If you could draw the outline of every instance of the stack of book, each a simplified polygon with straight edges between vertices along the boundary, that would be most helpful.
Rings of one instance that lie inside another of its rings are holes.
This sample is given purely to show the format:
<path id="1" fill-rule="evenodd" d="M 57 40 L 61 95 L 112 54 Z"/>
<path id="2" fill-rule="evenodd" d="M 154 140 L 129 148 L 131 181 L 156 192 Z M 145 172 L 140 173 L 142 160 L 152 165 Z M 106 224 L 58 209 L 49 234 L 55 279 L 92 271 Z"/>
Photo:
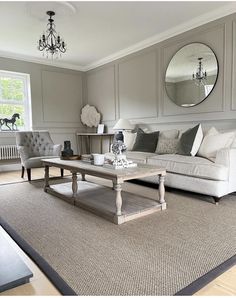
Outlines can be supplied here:
<path id="1" fill-rule="evenodd" d="M 118 164 L 106 163 L 105 162 L 104 167 L 112 169 L 119 169 L 132 168 L 137 167 L 137 163 L 135 163 L 132 161 L 131 160 L 127 160 L 125 164 Z"/>
<path id="2" fill-rule="evenodd" d="M 81 155 L 81 161 L 89 163 L 93 162 L 92 161 L 92 155 L 90 154 L 85 154 Z"/>

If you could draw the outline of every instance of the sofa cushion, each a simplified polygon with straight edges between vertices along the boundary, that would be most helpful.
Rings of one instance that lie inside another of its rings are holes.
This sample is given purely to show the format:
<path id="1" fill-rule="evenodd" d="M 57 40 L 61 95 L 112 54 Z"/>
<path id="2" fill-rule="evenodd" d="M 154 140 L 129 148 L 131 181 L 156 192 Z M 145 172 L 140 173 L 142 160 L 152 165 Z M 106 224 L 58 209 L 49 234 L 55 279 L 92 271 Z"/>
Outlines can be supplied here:
<path id="1" fill-rule="evenodd" d="M 207 179 L 214 180 L 223 181 L 228 180 L 228 167 L 221 165 L 216 164 L 211 161 L 204 158 L 198 157 L 187 156 L 172 154 L 168 154 L 166 155 L 157 156 L 150 157 L 146 160 L 148 164 L 156 165 L 160 167 L 165 167 L 168 173 L 169 172 L 189 176 Z"/>
<path id="2" fill-rule="evenodd" d="M 175 129 L 170 129 L 172 130 L 168 130 L 160 131 L 159 138 L 171 139 L 175 139 L 178 138 L 179 134 L 179 130 Z"/>
<path id="3" fill-rule="evenodd" d="M 201 124 L 198 124 L 198 125 L 192 128 L 187 130 L 186 132 L 182 133 L 180 140 L 179 146 L 178 153 L 184 155 L 188 155 L 195 156 L 201 144 L 203 138 L 203 134 L 201 126 Z"/>
<path id="4" fill-rule="evenodd" d="M 150 133 L 144 133 L 141 129 L 139 130 L 138 130 L 135 142 L 132 150 L 135 151 L 146 152 L 150 152 L 154 153 L 156 149 L 157 143 L 158 141 L 159 131 L 154 132 Z"/>
<path id="5" fill-rule="evenodd" d="M 127 147 L 127 150 L 132 150 L 133 147 L 136 139 L 137 133 L 138 132 L 123 131 L 124 138 L 124 142 Z"/>
<path id="6" fill-rule="evenodd" d="M 33 157 L 28 159 L 24 161 L 24 164 L 25 168 L 34 168 L 43 167 L 42 159 L 47 159 L 58 158 L 58 156 L 42 156 L 38 157 Z"/>

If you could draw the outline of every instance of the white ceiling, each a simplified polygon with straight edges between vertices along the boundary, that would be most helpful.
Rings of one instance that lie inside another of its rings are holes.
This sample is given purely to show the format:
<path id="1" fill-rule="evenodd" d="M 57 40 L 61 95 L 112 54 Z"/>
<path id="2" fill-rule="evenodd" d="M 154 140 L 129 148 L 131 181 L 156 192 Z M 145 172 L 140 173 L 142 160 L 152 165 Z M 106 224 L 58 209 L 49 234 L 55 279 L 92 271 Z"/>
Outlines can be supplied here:
<path id="1" fill-rule="evenodd" d="M 0 56 L 9 57 L 70 68 L 74 69 L 87 70 L 148 46 L 169 37 L 212 20 L 236 11 L 236 2 L 210 1 L 204 2 L 200 1 L 190 2 L 175 1 L 169 2 L 76 2 L 33 2 L 8 2 L 0 1 Z M 56 14 L 55 18 L 56 29 L 66 41 L 68 49 L 61 59 L 52 61 L 42 57 L 42 53 L 37 50 L 37 40 L 45 29 L 47 21 L 46 10 L 54 10 Z"/>

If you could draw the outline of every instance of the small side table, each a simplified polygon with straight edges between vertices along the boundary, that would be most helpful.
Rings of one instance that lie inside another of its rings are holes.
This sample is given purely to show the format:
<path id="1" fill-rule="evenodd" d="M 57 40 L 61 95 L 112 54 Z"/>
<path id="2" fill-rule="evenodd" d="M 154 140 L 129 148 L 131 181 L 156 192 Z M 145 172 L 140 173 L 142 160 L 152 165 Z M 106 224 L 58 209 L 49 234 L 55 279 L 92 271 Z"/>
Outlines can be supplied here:
<path id="1" fill-rule="evenodd" d="M 94 138 L 98 137 L 100 142 L 100 153 L 103 153 L 103 141 L 105 137 L 109 138 L 109 149 L 113 141 L 114 135 L 114 133 L 104 133 L 100 134 L 96 133 L 76 133 L 78 143 L 77 144 L 78 150 L 78 154 L 82 154 L 86 153 L 88 154 L 92 153 L 92 144 L 91 139 Z M 87 144 L 89 146 L 86 146 L 86 142 Z M 85 151 L 83 150 L 85 147 Z M 84 141 L 85 138 L 85 143 Z"/>

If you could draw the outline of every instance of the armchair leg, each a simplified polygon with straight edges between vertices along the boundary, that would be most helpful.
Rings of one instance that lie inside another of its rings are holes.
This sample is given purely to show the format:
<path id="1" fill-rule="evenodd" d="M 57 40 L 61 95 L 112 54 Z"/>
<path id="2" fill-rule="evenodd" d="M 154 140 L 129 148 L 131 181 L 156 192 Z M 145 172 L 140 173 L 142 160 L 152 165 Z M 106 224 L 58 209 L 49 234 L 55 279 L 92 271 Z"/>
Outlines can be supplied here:
<path id="1" fill-rule="evenodd" d="M 61 172 L 61 177 L 65 176 L 64 175 L 64 169 L 61 168 L 60 170 Z"/>
<path id="2" fill-rule="evenodd" d="M 22 166 L 21 177 L 22 178 L 24 178 L 24 174 L 25 170 L 24 166 Z"/>
<path id="3" fill-rule="evenodd" d="M 28 181 L 31 181 L 31 169 L 30 168 L 28 169 L 27 170 Z"/>
<path id="4" fill-rule="evenodd" d="M 220 202 L 221 197 L 213 197 L 214 200 L 216 205 L 219 205 L 219 200 Z"/>

